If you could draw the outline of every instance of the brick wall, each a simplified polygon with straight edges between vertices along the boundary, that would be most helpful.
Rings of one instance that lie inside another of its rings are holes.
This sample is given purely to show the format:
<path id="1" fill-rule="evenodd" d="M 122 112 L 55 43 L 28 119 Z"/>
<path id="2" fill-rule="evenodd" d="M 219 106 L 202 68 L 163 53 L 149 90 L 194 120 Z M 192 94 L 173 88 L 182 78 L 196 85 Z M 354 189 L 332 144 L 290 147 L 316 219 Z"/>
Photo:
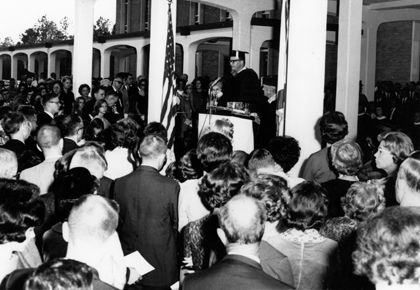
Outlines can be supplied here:
<path id="1" fill-rule="evenodd" d="M 141 1 L 137 1 L 133 0 L 131 1 L 130 2 L 130 12 L 131 10 L 130 17 L 130 23 L 129 28 L 130 32 L 135 32 L 140 31 L 140 21 L 143 16 L 141 14 Z"/>
<path id="2" fill-rule="evenodd" d="M 218 63 L 219 57 L 218 59 L 219 53 L 216 51 L 205 50 L 203 51 L 202 52 L 202 76 L 206 76 L 206 75 L 210 76 L 211 81 L 212 80 L 218 77 Z"/>
<path id="3" fill-rule="evenodd" d="M 376 71 L 376 81 L 381 80 L 389 80 L 395 82 L 407 82 L 410 78 L 411 55 L 412 35 L 412 21 L 401 21 L 397 22 L 393 22 L 381 24 L 378 29 L 377 36 L 377 48 Z"/>
<path id="4" fill-rule="evenodd" d="M 208 23 L 215 23 L 220 22 L 220 9 L 219 9 L 215 7 L 205 5 L 203 8 L 203 13 L 202 18 L 203 16 L 202 22 L 203 24 Z"/>
<path id="5" fill-rule="evenodd" d="M 190 2 L 188 1 L 178 1 L 177 4 L 177 24 L 176 22 L 177 27 L 183 26 L 187 26 L 189 25 L 190 17 L 189 13 L 190 13 L 189 9 L 190 5 Z"/>

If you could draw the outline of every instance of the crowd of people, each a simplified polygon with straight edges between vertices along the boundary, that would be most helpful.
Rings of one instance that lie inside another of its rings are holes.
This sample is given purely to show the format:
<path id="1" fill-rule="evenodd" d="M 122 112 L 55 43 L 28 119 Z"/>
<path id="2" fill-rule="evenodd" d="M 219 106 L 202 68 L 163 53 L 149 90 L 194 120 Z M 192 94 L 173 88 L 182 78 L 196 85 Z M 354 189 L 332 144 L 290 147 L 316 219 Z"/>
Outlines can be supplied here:
<path id="1" fill-rule="evenodd" d="M 274 136 L 250 153 L 233 150 L 234 128 L 229 120 L 218 120 L 198 136 L 198 115 L 206 112 L 208 104 L 223 103 L 233 87 L 232 82 L 199 77 L 189 84 L 187 74 L 177 78 L 178 114 L 177 133 L 183 149 L 174 153 L 168 146 L 168 133 L 161 123 L 147 121 L 148 82 L 142 75 L 136 79 L 129 73 L 119 73 L 112 79 L 97 79 L 78 88 L 79 98 L 74 95 L 70 76 L 55 81 L 55 74 L 46 80 L 43 74 L 38 80 L 25 76 L 17 87 L 13 79 L 1 89 L 0 208 L 0 289 L 168 289 L 172 288 L 193 289 L 375 289 L 396 289 L 418 285 L 420 276 L 420 156 L 417 145 L 419 129 L 412 131 L 406 129 L 420 121 L 415 104 L 420 97 L 403 87 L 398 90 L 388 82 L 380 84 L 373 103 L 359 102 L 359 120 L 365 120 L 356 140 L 347 139 L 348 123 L 341 112 L 328 111 L 321 117 L 319 129 L 326 147 L 308 157 L 300 177 L 289 173 L 300 158 L 300 142 L 291 136 Z M 244 55 L 236 52 L 231 60 L 234 78 L 238 76 L 247 80 L 254 78 L 253 72 L 244 67 Z M 138 251 L 154 269 L 146 274 L 127 262 L 124 257 Z M 239 95 L 235 97 L 249 103 L 253 113 L 263 107 L 255 100 L 264 96 L 257 90 L 253 93 L 243 89 L 251 96 Z M 402 108 L 403 119 L 395 119 L 397 110 Z M 261 123 L 258 134 L 265 133 Z"/>

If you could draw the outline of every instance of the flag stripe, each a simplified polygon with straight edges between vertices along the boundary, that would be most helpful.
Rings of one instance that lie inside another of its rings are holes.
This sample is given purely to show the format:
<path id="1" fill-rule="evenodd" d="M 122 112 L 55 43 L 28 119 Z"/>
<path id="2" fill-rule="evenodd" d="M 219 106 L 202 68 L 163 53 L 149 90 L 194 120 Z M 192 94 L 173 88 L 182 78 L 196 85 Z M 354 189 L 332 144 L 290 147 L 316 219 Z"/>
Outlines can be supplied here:
<path id="1" fill-rule="evenodd" d="M 166 48 L 164 68 L 163 84 L 162 95 L 162 104 L 160 121 L 164 125 L 167 130 L 168 134 L 168 148 L 171 148 L 173 144 L 175 135 L 175 119 L 176 103 L 173 101 L 175 89 L 175 50 L 173 29 L 172 25 L 171 6 L 169 1 L 168 6 L 168 23 L 166 44 Z"/>

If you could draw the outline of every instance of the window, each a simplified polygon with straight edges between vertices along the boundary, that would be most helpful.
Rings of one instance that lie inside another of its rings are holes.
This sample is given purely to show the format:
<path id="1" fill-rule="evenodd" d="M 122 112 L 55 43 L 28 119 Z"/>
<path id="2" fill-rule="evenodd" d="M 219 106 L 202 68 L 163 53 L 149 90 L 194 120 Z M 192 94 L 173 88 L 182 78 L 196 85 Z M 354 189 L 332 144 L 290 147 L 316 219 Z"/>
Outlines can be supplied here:
<path id="1" fill-rule="evenodd" d="M 201 24 L 201 4 L 199 3 L 195 3 L 194 8 L 194 24 L 196 25 Z"/>

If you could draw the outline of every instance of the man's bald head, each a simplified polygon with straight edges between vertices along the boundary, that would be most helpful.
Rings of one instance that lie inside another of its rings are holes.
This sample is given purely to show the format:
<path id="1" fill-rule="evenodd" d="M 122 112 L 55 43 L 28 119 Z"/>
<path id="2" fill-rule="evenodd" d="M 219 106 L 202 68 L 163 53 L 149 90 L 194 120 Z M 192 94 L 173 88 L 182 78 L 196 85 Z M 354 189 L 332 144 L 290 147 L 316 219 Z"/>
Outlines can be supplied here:
<path id="1" fill-rule="evenodd" d="M 78 199 L 73 206 L 68 220 L 69 230 L 69 241 L 73 246 L 78 247 L 88 246 L 94 248 L 95 246 L 100 247 L 106 242 L 111 235 L 115 233 L 118 223 L 118 214 L 119 208 L 116 202 L 97 195 L 85 195 Z"/>
<path id="2" fill-rule="evenodd" d="M 260 242 L 263 235 L 266 218 L 265 210 L 262 204 L 256 199 L 241 194 L 232 198 L 225 206 L 220 209 L 218 216 L 220 225 L 226 236 L 229 243 L 246 244 L 251 244 Z"/>
<path id="3" fill-rule="evenodd" d="M 108 165 L 104 155 L 103 149 L 96 146 L 86 145 L 85 146 L 77 150 L 74 155 L 71 161 L 69 168 L 70 169 L 77 167 L 83 167 L 89 170 L 89 172 L 99 180 L 103 177 L 104 172 L 108 169 Z"/>
<path id="4" fill-rule="evenodd" d="M 56 146 L 58 146 L 61 138 L 60 130 L 57 126 L 48 124 L 45 124 L 39 128 L 37 135 L 37 140 L 38 144 L 42 149 L 46 148 L 50 148 Z"/>
<path id="5" fill-rule="evenodd" d="M 13 151 L 7 149 L 1 148 L 0 149 L 0 178 L 13 179 L 14 179 L 17 173 L 18 169 L 18 163 L 16 155 Z"/>

